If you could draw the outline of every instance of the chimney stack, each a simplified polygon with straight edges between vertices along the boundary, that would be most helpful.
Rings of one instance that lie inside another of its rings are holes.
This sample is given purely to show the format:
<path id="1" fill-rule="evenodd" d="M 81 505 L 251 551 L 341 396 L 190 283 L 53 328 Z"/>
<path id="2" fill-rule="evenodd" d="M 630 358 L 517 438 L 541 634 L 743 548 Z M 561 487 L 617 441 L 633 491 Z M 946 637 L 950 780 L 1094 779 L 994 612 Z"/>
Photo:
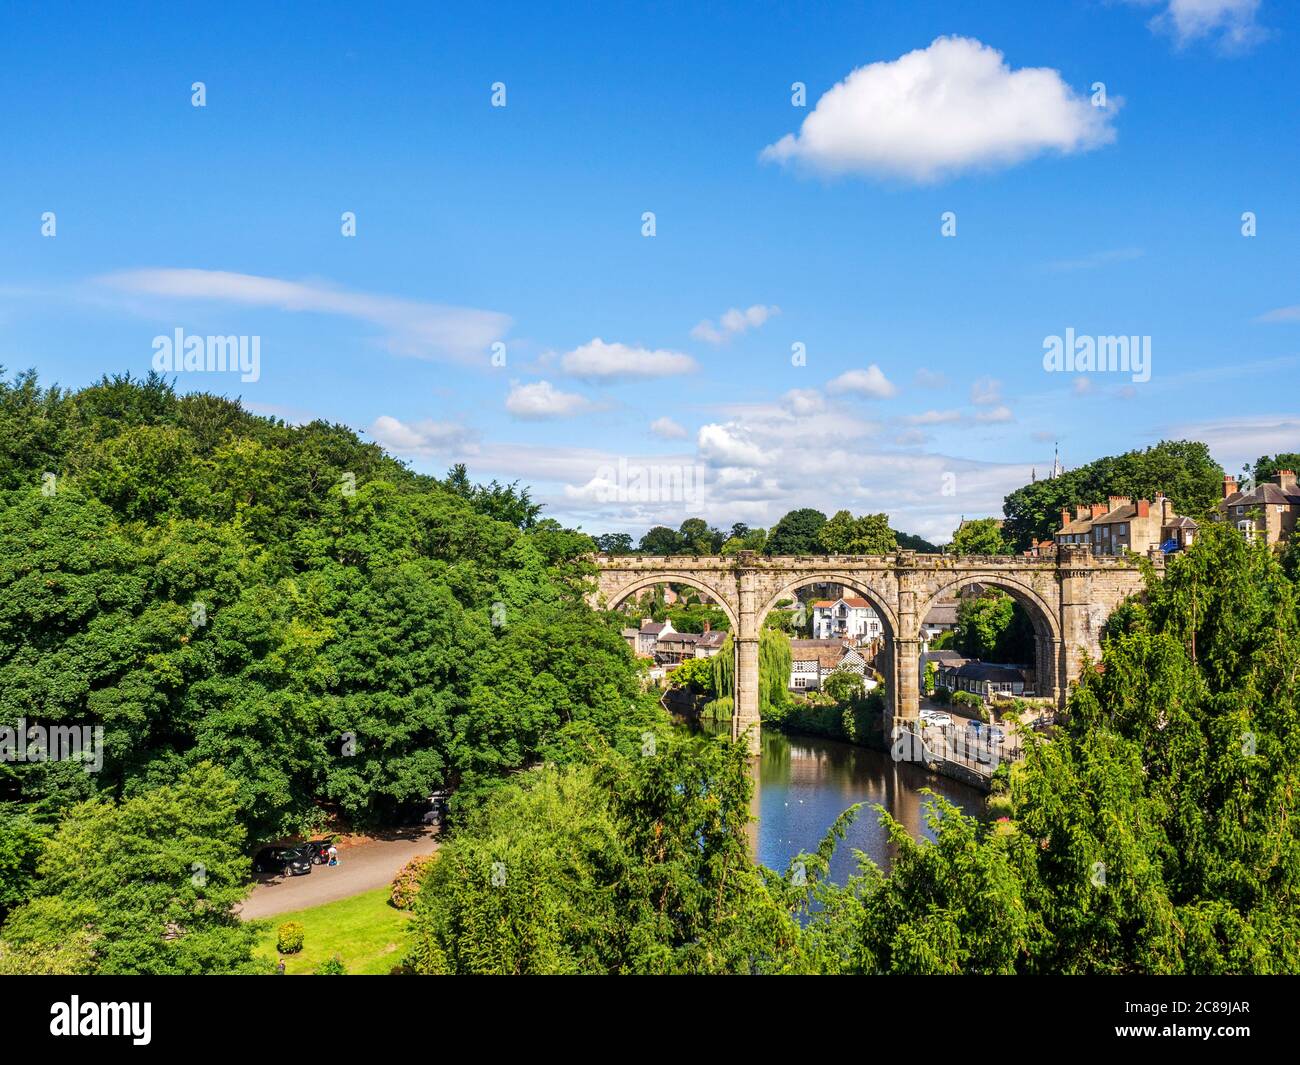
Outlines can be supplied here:
<path id="1" fill-rule="evenodd" d="M 1108 495 L 1109 509 L 1113 511 L 1122 506 L 1131 504 L 1131 499 L 1126 496 Z"/>
<path id="2" fill-rule="evenodd" d="M 1093 520 L 1103 517 L 1107 513 L 1108 509 L 1106 504 L 1099 503 L 1095 503 L 1090 505 L 1090 515 Z"/>
<path id="3" fill-rule="evenodd" d="M 1076 520 L 1081 520 L 1089 518 L 1091 514 L 1090 507 L 1086 505 L 1076 505 Z"/>
<path id="4" fill-rule="evenodd" d="M 1223 479 L 1223 498 L 1227 498 L 1234 494 L 1237 490 L 1237 483 L 1235 477 L 1231 475 L 1225 475 Z"/>
<path id="5" fill-rule="evenodd" d="M 1289 469 L 1278 470 L 1277 479 L 1279 485 L 1282 489 L 1290 491 L 1296 488 L 1297 481 L 1295 472 Z"/>
<path id="6" fill-rule="evenodd" d="M 1150 504 L 1148 500 L 1144 499 L 1139 499 L 1136 505 L 1137 511 L 1137 516 L 1141 518 L 1145 518 L 1149 516 L 1150 510 Z"/>
<path id="7" fill-rule="evenodd" d="M 1066 526 L 1072 521 L 1069 509 L 1063 507 L 1061 510 L 1062 527 Z"/>
<path id="8" fill-rule="evenodd" d="M 703 632 L 707 634 L 711 629 L 710 621 L 706 618 L 703 622 Z"/>

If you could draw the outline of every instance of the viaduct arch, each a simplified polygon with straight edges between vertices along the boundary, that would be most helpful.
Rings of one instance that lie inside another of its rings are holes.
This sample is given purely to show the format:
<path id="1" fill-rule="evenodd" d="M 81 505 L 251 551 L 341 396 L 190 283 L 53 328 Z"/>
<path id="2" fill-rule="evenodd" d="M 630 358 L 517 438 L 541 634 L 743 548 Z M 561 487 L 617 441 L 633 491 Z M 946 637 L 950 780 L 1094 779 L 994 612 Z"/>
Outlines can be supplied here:
<path id="1" fill-rule="evenodd" d="M 874 605 L 888 634 L 885 669 L 890 704 L 886 710 L 886 731 L 915 721 L 920 711 L 919 655 L 921 624 L 935 601 L 976 582 L 1004 590 L 1024 606 L 1035 627 L 1038 687 L 1062 707 L 1071 681 L 1077 680 L 1084 657 L 1100 658 L 1099 638 L 1107 617 L 1125 598 L 1143 589 L 1143 579 L 1133 557 L 1093 556 L 1086 545 L 1062 545 L 1052 557 L 922 555 L 905 549 L 886 556 L 764 556 L 748 551 L 732 556 L 599 556 L 597 584 L 589 599 L 594 607 L 611 608 L 647 586 L 671 582 L 695 587 L 713 598 L 731 622 L 736 659 L 732 737 L 748 736 L 750 752 L 759 750 L 758 642 L 763 620 L 776 603 L 809 583 L 836 583 L 859 594 Z M 1163 566 L 1163 556 L 1154 550 L 1150 558 L 1159 571 Z"/>

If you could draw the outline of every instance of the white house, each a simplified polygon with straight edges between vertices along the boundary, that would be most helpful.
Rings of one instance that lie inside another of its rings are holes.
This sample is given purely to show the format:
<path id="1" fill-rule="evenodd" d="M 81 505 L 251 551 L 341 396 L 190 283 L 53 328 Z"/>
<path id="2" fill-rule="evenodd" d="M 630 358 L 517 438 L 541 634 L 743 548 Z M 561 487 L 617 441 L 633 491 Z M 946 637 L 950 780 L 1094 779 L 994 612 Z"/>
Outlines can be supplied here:
<path id="1" fill-rule="evenodd" d="M 866 663 L 861 653 L 855 648 L 835 639 L 801 640 L 791 640 L 792 669 L 788 687 L 794 691 L 819 690 L 827 677 L 834 671 L 849 671 L 864 677 L 864 687 L 875 687 L 874 679 L 866 679 Z"/>
<path id="2" fill-rule="evenodd" d="M 812 603 L 812 634 L 815 639 L 823 640 L 848 638 L 860 642 L 873 640 L 883 635 L 884 629 L 880 617 L 866 600 L 859 598 L 842 598 L 835 600 L 819 600 Z"/>

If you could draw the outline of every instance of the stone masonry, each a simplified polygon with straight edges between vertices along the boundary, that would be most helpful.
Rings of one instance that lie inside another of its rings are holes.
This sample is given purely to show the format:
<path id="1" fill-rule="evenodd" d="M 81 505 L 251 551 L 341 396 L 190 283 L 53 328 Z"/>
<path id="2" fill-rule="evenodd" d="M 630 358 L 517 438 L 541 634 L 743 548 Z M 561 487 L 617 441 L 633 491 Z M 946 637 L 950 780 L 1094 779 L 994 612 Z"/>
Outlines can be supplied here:
<path id="1" fill-rule="evenodd" d="M 1025 609 L 1035 628 L 1038 692 L 1063 706 L 1070 682 L 1078 678 L 1084 658 L 1100 659 L 1099 637 L 1108 616 L 1125 598 L 1143 589 L 1142 577 L 1133 556 L 1094 556 L 1086 545 L 1065 545 L 1050 557 L 921 555 L 908 550 L 885 556 L 807 556 L 769 557 L 746 551 L 734 556 L 654 556 L 598 557 L 598 585 L 591 597 L 592 606 L 613 608 L 629 596 L 656 584 L 670 582 L 691 586 L 710 596 L 729 617 L 736 653 L 736 685 L 732 737 L 747 736 L 751 754 L 759 750 L 758 641 L 763 619 L 780 599 L 794 599 L 798 589 L 813 583 L 836 583 L 869 601 L 883 621 L 887 641 L 884 673 L 891 703 L 886 712 L 885 731 L 914 722 L 919 713 L 918 664 L 920 625 L 934 603 L 972 584 L 996 587 L 1012 595 Z M 1149 556 L 1158 569 L 1164 566 L 1158 549 Z"/>

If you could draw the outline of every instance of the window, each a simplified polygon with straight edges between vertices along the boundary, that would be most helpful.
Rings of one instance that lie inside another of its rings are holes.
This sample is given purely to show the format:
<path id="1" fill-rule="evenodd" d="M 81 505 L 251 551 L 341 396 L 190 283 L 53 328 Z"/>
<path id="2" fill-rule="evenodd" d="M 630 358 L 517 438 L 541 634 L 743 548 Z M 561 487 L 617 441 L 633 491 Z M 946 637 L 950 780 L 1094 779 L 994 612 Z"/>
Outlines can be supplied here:
<path id="1" fill-rule="evenodd" d="M 1244 511 L 1244 507 L 1239 504 L 1236 508 L 1237 515 L 1242 515 Z"/>
<path id="2" fill-rule="evenodd" d="M 1126 523 L 1122 523 L 1118 528 L 1118 534 L 1122 536 L 1127 534 L 1128 528 Z"/>

